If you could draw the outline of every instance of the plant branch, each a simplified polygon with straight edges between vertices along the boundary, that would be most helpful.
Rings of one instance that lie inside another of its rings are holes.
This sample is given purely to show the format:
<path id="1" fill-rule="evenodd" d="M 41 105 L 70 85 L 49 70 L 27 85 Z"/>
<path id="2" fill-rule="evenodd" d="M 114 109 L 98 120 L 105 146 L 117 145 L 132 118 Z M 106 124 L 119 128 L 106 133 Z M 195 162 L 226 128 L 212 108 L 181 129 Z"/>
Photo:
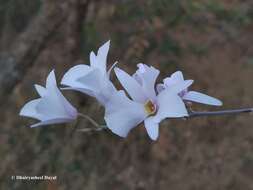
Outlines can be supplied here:
<path id="1" fill-rule="evenodd" d="M 189 111 L 189 116 L 187 117 L 183 117 L 186 118 L 200 117 L 215 116 L 232 115 L 243 113 L 249 113 L 253 112 L 253 108 L 243 108 L 239 109 L 232 109 L 228 110 L 214 111 L 205 111 L 201 112 Z M 94 120 L 88 116 L 84 114 L 80 113 L 78 113 L 78 117 L 79 116 L 86 119 L 96 127 L 94 128 L 88 128 L 78 129 L 78 131 L 83 132 L 100 131 L 101 131 L 107 128 L 106 126 L 102 126 L 100 125 Z M 76 130 L 76 126 L 74 130 Z"/>
<path id="2" fill-rule="evenodd" d="M 188 117 L 187 118 L 197 117 L 210 116 L 214 116 L 231 115 L 243 113 L 248 113 L 253 112 L 253 108 L 240 108 L 242 109 L 238 109 L 224 110 L 218 111 L 198 112 L 192 111 L 190 112 Z"/>

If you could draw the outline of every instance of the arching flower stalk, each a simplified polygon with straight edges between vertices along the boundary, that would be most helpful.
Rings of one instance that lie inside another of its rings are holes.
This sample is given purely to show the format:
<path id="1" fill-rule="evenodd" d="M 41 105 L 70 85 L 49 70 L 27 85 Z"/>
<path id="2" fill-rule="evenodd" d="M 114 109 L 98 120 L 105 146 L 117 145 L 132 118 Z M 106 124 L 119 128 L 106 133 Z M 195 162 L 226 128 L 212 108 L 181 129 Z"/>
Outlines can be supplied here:
<path id="1" fill-rule="evenodd" d="M 31 127 L 36 127 L 45 125 L 74 122 L 78 117 L 86 118 L 94 127 L 90 128 L 76 129 L 79 131 L 85 132 L 92 131 L 100 131 L 104 129 L 109 129 L 115 134 L 122 137 L 126 137 L 131 130 L 143 122 L 149 136 L 152 140 L 156 140 L 159 135 L 159 123 L 165 119 L 170 118 L 188 118 L 206 116 L 245 113 L 253 112 L 253 108 L 248 108 L 207 112 L 195 112 L 186 108 L 185 103 L 194 102 L 216 106 L 221 106 L 222 102 L 215 98 L 202 93 L 190 90 L 189 89 L 194 80 L 185 80 L 181 71 L 178 71 L 163 80 L 163 83 L 155 84 L 160 71 L 154 67 L 143 64 L 138 64 L 138 69 L 132 76 L 117 67 L 114 70 L 117 78 L 125 90 L 117 90 L 110 79 L 110 74 L 115 64 L 107 71 L 107 57 L 110 45 L 110 40 L 99 48 L 97 55 L 93 52 L 90 53 L 90 65 L 78 65 L 71 68 L 62 78 L 61 84 L 67 86 L 61 89 L 75 90 L 96 98 L 100 104 L 104 106 L 105 110 L 104 118 L 106 125 L 100 125 L 88 116 L 78 112 L 68 101 L 62 94 L 57 85 L 54 71 L 50 72 L 47 78 L 46 87 L 35 85 L 36 90 L 41 97 L 31 101 L 24 105 L 20 112 L 21 116 L 31 117 L 40 120 L 39 123 L 31 125 Z M 124 92 L 126 91 L 129 96 Z"/>

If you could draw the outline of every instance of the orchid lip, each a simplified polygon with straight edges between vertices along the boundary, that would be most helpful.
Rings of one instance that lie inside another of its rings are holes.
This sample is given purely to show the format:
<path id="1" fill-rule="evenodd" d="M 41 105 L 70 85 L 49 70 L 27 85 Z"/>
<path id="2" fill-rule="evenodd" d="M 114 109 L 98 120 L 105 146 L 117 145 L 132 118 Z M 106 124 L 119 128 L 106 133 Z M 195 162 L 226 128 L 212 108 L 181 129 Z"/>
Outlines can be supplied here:
<path id="1" fill-rule="evenodd" d="M 148 116 L 152 115 L 156 115 L 155 114 L 157 110 L 157 105 L 155 104 L 150 100 L 148 100 L 144 105 L 145 110 Z"/>

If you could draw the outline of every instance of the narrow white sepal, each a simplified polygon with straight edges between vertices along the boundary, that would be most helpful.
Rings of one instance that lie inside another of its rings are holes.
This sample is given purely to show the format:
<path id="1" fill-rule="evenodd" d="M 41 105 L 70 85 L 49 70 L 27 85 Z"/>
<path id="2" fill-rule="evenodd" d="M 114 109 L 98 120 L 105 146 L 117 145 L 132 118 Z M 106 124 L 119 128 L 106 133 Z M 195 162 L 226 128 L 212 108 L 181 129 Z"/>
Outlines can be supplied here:
<path id="1" fill-rule="evenodd" d="M 184 95 L 183 98 L 185 100 L 191 101 L 204 104 L 216 106 L 221 106 L 222 104 L 223 103 L 219 100 L 215 98 L 199 92 L 194 91 L 190 91 Z"/>

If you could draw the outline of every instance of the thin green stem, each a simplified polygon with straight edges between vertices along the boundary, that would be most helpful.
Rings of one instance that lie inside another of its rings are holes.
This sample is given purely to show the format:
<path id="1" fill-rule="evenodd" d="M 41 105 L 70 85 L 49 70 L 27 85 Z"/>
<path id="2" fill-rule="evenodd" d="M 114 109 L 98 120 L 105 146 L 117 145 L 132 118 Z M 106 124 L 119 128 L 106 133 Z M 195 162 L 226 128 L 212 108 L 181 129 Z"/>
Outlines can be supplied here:
<path id="1" fill-rule="evenodd" d="M 80 113 L 78 113 L 78 117 L 79 116 L 86 119 L 97 128 L 100 128 L 100 126 L 97 122 L 87 115 Z"/>
<path id="2" fill-rule="evenodd" d="M 84 132 L 99 131 L 106 129 L 108 127 L 101 125 L 100 126 L 97 122 L 87 115 L 80 113 L 78 113 L 78 116 L 88 120 L 94 127 L 95 128 L 87 128 L 77 129 L 77 131 Z"/>

